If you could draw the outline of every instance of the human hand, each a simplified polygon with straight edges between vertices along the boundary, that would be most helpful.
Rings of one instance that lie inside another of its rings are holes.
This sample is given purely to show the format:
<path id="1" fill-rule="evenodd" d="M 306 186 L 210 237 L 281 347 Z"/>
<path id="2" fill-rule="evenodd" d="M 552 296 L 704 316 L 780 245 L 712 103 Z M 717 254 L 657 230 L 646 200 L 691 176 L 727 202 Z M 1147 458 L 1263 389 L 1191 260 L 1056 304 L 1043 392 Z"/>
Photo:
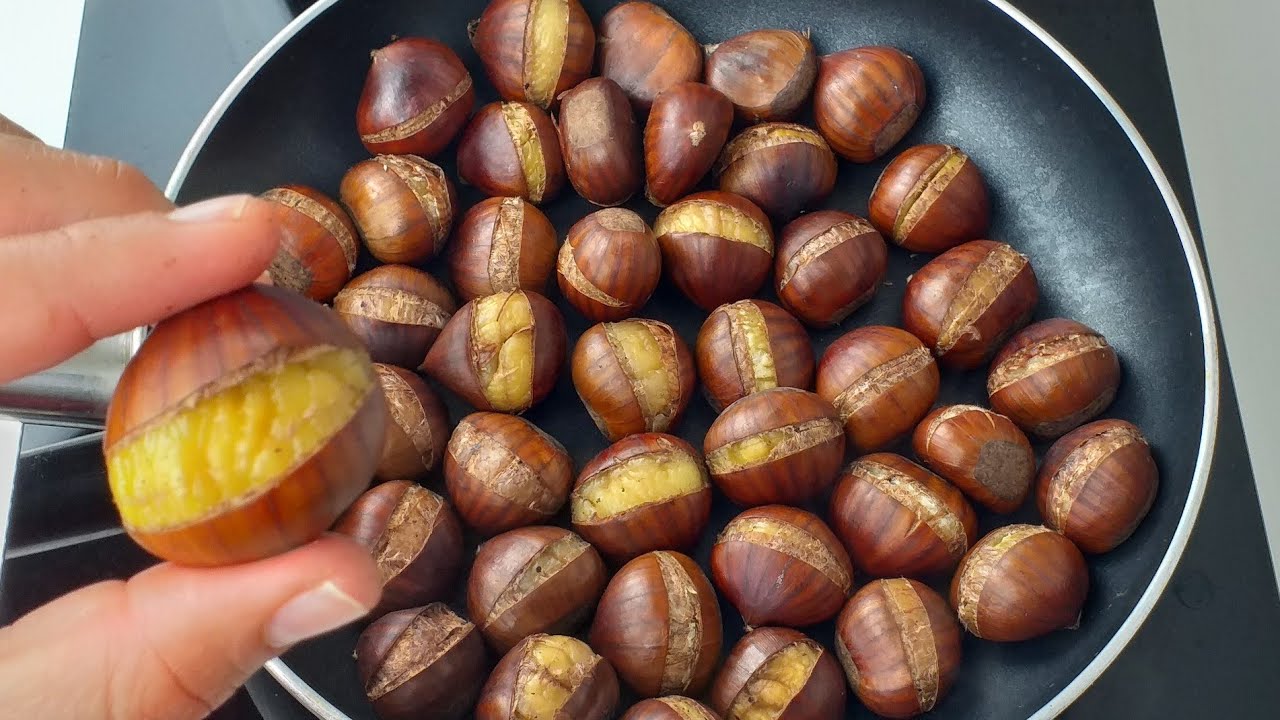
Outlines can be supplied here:
<path id="1" fill-rule="evenodd" d="M 226 700 L 261 664 L 297 642 L 348 623 L 365 614 L 379 600 L 380 582 L 369 554 L 343 537 L 328 536 L 285 555 L 236 567 L 197 569 L 160 564 L 126 581 L 105 582 L 75 591 L 0 629 L 0 719 L 201 718 Z M 265 203 L 245 195 L 219 198 L 176 210 L 139 171 L 120 162 L 49 149 L 0 115 L 0 339 L 0 383 L 52 366 L 101 338 L 154 322 L 183 309 L 250 283 L 264 272 L 280 242 Z"/>

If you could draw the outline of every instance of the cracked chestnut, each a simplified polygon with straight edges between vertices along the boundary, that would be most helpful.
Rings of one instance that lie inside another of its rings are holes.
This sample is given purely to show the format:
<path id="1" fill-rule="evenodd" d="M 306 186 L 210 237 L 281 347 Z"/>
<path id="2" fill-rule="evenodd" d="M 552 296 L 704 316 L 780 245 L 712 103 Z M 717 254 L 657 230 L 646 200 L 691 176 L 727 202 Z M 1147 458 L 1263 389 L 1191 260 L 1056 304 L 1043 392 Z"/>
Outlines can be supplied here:
<path id="1" fill-rule="evenodd" d="M 814 372 L 814 356 L 809 336 L 798 321 L 777 305 L 759 300 L 745 300 L 718 307 L 703 324 L 698 334 L 695 351 L 698 368 L 708 402 L 718 412 L 747 395 L 776 387 L 791 387 L 807 390 L 812 387 Z"/>
<path id="2" fill-rule="evenodd" d="M 518 102 L 495 102 L 484 106 L 474 116 L 462 134 L 457 151 L 457 166 L 460 180 L 490 196 L 519 196 L 537 205 L 555 198 L 564 186 L 565 172 L 558 131 L 548 114 L 533 104 Z"/>
<path id="3" fill-rule="evenodd" d="M 637 557 L 618 570 L 601 598 L 589 636 L 590 645 L 609 661 L 625 685 L 642 698 L 676 693 L 699 695 L 710 681 L 719 659 L 722 642 L 722 624 L 718 601 L 710 582 L 692 558 L 679 553 L 659 551 Z"/>
<path id="4" fill-rule="evenodd" d="M 380 155 L 356 164 L 343 177 L 340 187 L 340 200 L 347 209 L 365 245 L 376 259 L 385 263 L 417 263 L 435 256 L 443 249 L 449 236 L 457 206 L 456 190 L 439 166 L 414 155 Z"/>
<path id="5" fill-rule="evenodd" d="M 548 110 L 561 94 L 590 76 L 594 60 L 596 39 L 591 19 L 578 0 L 492 0 L 479 19 L 468 26 L 472 44 L 497 92 L 506 100 L 527 102 Z"/>
<path id="6" fill-rule="evenodd" d="M 750 631 L 732 649 L 716 678 L 710 693 L 710 703 L 725 720 L 754 720 L 758 718 L 775 718 L 779 720 L 839 720 L 845 716 L 847 692 L 841 669 L 829 651 L 819 643 L 794 630 L 786 628 L 766 627 Z"/>
<path id="7" fill-rule="evenodd" d="M 268 270 L 273 284 L 295 291 L 319 302 L 329 302 L 350 278 L 355 268 L 359 250 L 357 231 L 350 218 L 338 203 L 313 188 L 299 185 L 286 185 L 266 191 L 261 197 L 274 203 L 272 219 L 280 231 L 281 239 L 280 247 Z"/>
<path id="8" fill-rule="evenodd" d="M 981 173 L 972 159 L 956 147 L 936 144 L 915 146 L 898 155 L 884 170 L 872 191 L 869 203 L 869 220 L 887 239 L 912 252 L 938 253 L 966 242 L 984 237 L 989 227 L 990 211 L 987 190 Z"/>
<path id="9" fill-rule="evenodd" d="M 382 454 L 375 472 L 375 478 L 382 480 L 420 480 L 436 468 L 443 456 L 450 431 L 448 411 L 435 392 L 416 374 L 405 369 L 383 364 L 374 364 L 390 414 Z"/>
<path id="10" fill-rule="evenodd" d="M 523 290 L 545 293 L 547 282 L 554 268 L 558 242 L 556 230 L 543 212 L 520 197 L 496 197 L 483 200 L 467 211 L 457 227 L 448 258 L 451 277 L 455 288 L 463 301 L 500 292 Z"/>
<path id="11" fill-rule="evenodd" d="M 775 219 L 784 222 L 824 201 L 833 192 L 838 170 L 836 157 L 824 139 L 815 131 L 805 126 L 787 123 L 765 123 L 748 128 L 728 143 L 714 169 L 720 190 L 737 194 L 751 201 Z"/>
<path id="12" fill-rule="evenodd" d="M 644 158 L 646 174 L 646 198 L 657 207 L 666 207 L 693 191 L 714 165 L 727 141 L 734 119 L 733 105 L 721 92 L 701 83 L 685 82 L 663 91 L 654 101 L 644 131 Z"/>
<path id="13" fill-rule="evenodd" d="M 356 125 L 365 148 L 372 154 L 413 154 L 428 158 L 438 155 L 448 146 L 463 128 L 474 106 L 475 96 L 471 75 L 457 54 L 447 45 L 434 40 L 417 37 L 399 39 L 374 52 L 357 110 Z"/>
<path id="14" fill-rule="evenodd" d="M 625 203 L 640 189 L 644 181 L 644 166 L 640 130 L 627 97 L 615 82 L 607 78 L 590 78 L 561 95 L 558 122 L 562 154 L 567 176 L 578 195 L 595 205 L 611 207 Z"/>
<path id="15" fill-rule="evenodd" d="M 913 449 L 924 464 L 957 487 L 975 502 L 996 513 L 1011 513 L 1023 505 L 1036 473 L 1036 456 L 1028 439 L 1010 419 L 986 408 L 970 405 L 952 405 L 935 409 L 918 425 L 913 435 Z"/>
<path id="16" fill-rule="evenodd" d="M 1136 426 L 1123 420 L 1108 419 L 1087 424 L 1060 438 L 1048 451 L 1037 485 L 1038 506 L 1047 526 L 1062 533 L 1085 552 L 1096 554 L 1110 551 L 1128 539 L 1145 517 L 1153 504 L 1158 487 L 1158 471 L 1147 440 Z"/>
<path id="17" fill-rule="evenodd" d="M 478 412 L 463 418 L 449 439 L 444 458 L 444 476 L 449 495 L 458 513 L 467 525 L 484 535 L 494 535 L 523 526 L 548 522 L 567 501 L 573 481 L 573 463 L 565 448 L 555 439 L 524 419 L 501 413 Z"/>
<path id="18" fill-rule="evenodd" d="M 734 103 L 738 117 L 746 123 L 785 121 L 795 116 L 809 97 L 817 76 L 818 60 L 808 33 L 782 29 L 764 29 L 745 33 L 706 49 L 710 52 L 705 61 L 705 75 L 707 84 L 721 92 Z"/>
<path id="19" fill-rule="evenodd" d="M 866 220 L 841 211 L 821 210 L 803 215 L 785 226 L 781 233 L 775 261 L 775 289 L 783 306 L 802 321 L 816 328 L 827 328 L 838 324 L 870 300 L 878 289 L 887 271 L 888 254 L 885 240 Z"/>
<path id="20" fill-rule="evenodd" d="M 418 369 L 456 309 L 455 300 L 442 285 L 429 275 L 412 267 L 401 265 L 386 265 L 377 267 L 355 278 L 334 298 L 333 307 L 346 325 L 365 343 L 374 361 L 411 369 Z"/>
<path id="21" fill-rule="evenodd" d="M 602 18 L 599 30 L 599 62 L 601 75 L 617 83 L 638 112 L 647 112 L 657 96 L 667 89 L 687 81 L 698 81 L 702 75 L 704 56 L 702 47 L 688 30 L 664 10 L 651 2 L 629 1 L 615 6 Z"/>
<path id="22" fill-rule="evenodd" d="M 620 698 L 617 675 L 607 661 L 595 653 L 586 643 L 569 636 L 538 634 L 524 639 L 500 661 L 481 691 L 475 714 L 476 720 L 526 720 L 532 718 L 561 718 L 577 720 L 610 720 Z"/>
<path id="23" fill-rule="evenodd" d="M 565 242 L 560 248 L 557 264 L 557 281 L 565 299 L 587 318 L 596 322 L 621 320 L 631 316 L 647 302 L 658 285 L 661 275 L 661 252 L 653 232 L 641 217 L 632 211 L 620 208 L 611 208 L 593 212 L 575 224 L 569 231 Z"/>
<path id="24" fill-rule="evenodd" d="M 655 222 L 654 231 L 662 251 L 664 268 L 678 289 L 698 306 L 709 312 L 722 304 L 750 297 L 765 283 L 773 262 L 773 233 L 768 218 L 760 208 L 742 196 L 720 191 L 708 191 L 689 196 L 665 209 Z"/>
<path id="25" fill-rule="evenodd" d="M 870 163 L 882 156 L 903 139 L 916 122 L 926 102 L 926 87 L 921 69 L 911 56 L 893 47 L 873 46 L 845 50 L 823 57 L 820 61 L 814 93 L 814 108 L 817 127 L 836 153 L 853 162 Z"/>

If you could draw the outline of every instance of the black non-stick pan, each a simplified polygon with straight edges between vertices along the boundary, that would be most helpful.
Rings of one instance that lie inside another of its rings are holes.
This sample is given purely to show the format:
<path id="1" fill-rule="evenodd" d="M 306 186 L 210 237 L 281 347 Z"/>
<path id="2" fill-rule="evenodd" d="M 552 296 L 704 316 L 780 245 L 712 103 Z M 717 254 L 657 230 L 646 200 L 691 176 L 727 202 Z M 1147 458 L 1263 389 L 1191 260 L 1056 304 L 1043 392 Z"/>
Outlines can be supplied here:
<path id="1" fill-rule="evenodd" d="M 1092 587 L 1079 629 L 1020 644 L 993 644 L 966 637 L 960 682 L 933 712 L 937 718 L 1049 718 L 1062 710 L 1106 669 L 1141 624 L 1164 588 L 1188 538 L 1206 483 L 1216 421 L 1218 380 L 1216 333 L 1204 272 L 1187 223 L 1160 168 L 1128 119 L 1087 70 L 1027 18 L 1000 0 L 734 0 L 730 2 L 658 1 L 706 44 L 752 29 L 772 26 L 811 30 L 820 53 L 869 44 L 894 44 L 917 58 L 927 77 L 930 104 L 902 146 L 939 141 L 959 145 L 977 160 L 994 195 L 992 237 L 1010 243 L 1030 257 L 1041 283 L 1042 301 L 1036 317 L 1068 316 L 1102 331 L 1121 355 L 1125 380 L 1109 416 L 1132 420 L 1148 434 L 1163 481 L 1153 511 L 1134 536 L 1115 551 L 1090 561 Z M 307 11 L 261 52 L 226 92 L 193 139 L 169 187 L 180 203 L 227 192 L 260 191 L 282 183 L 305 183 L 333 193 L 346 168 L 367 156 L 354 130 L 354 110 L 372 50 L 400 35 L 435 37 L 455 47 L 470 67 L 482 103 L 496 98 L 467 39 L 467 23 L 481 13 L 483 3 L 463 0 L 325 0 Z M 268 668 L 285 687 L 321 717 L 372 719 L 351 660 L 357 627 L 297 647 Z M 527 417 L 561 440 L 580 464 L 606 446 L 573 392 L 566 372 L 550 399 Z M 847 329 L 866 324 L 898 324 L 905 280 L 929 259 L 894 249 L 886 287 L 839 329 L 814 335 L 819 350 Z M 862 215 L 882 163 L 869 166 L 841 165 L 839 184 L 827 206 Z M 669 321 L 691 342 L 705 316 L 664 285 L 643 314 Z M 984 402 L 984 373 L 949 373 L 939 402 Z M 561 232 L 594 208 L 568 192 L 545 209 Z M 706 403 L 696 399 L 679 432 L 698 447 L 713 415 Z M 710 540 L 735 510 L 719 498 L 706 540 L 695 556 L 705 564 Z M 727 647 L 743 632 L 739 615 L 723 604 Z M 581 316 L 563 304 L 572 339 L 588 327 Z M 593 19 L 602 17 L 614 0 L 583 0 Z M 638 200 L 629 206 L 651 221 L 657 210 Z M 824 625 L 811 633 L 829 646 L 832 628 Z M 1037 523 L 1033 502 L 1015 519 Z M 848 717 L 870 717 L 851 697 Z M 462 189 L 464 206 L 480 199 L 473 190 Z M 983 531 L 1008 520 L 983 516 Z M 455 421 L 469 410 L 451 398 Z"/>

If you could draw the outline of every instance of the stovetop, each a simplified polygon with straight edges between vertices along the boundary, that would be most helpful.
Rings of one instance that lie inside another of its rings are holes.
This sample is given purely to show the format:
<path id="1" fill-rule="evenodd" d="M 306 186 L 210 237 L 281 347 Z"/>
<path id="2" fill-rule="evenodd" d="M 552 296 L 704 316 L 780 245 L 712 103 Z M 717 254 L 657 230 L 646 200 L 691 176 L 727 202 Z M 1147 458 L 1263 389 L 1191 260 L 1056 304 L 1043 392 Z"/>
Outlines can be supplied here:
<path id="1" fill-rule="evenodd" d="M 1280 605 L 1230 373 L 1223 378 L 1221 422 L 1211 480 L 1196 530 L 1169 588 L 1138 635 L 1107 673 L 1067 712 L 1066 717 L 1273 717 L 1280 700 Z M 162 187 L 188 138 L 213 101 L 244 62 L 284 24 L 309 4 L 308 0 L 87 0 L 66 142 L 68 148 L 118 156 L 138 165 Z M 74 439 L 78 432 L 28 427 L 17 479 L 10 540 L 0 581 L 0 622 L 6 622 L 66 591 L 97 580 L 125 576 L 149 564 L 149 558 L 122 535 L 103 479 L 99 450 L 92 438 Z M 1013 0 L 1015 4 L 1062 41 L 1101 79 L 1141 130 L 1170 177 L 1186 209 L 1194 206 L 1152 0 L 1122 0 L 1084 5 L 1074 0 Z M 311 716 L 261 672 L 241 695 L 219 713 L 219 717 L 303 720 Z"/>

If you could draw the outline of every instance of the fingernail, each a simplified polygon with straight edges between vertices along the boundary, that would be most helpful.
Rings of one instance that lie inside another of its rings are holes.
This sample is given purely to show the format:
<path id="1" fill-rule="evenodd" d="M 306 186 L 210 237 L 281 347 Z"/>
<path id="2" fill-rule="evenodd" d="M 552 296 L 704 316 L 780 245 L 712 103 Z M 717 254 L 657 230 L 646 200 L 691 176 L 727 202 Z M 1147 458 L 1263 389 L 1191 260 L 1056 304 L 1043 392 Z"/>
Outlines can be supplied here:
<path id="1" fill-rule="evenodd" d="M 366 615 L 370 609 L 361 604 L 330 581 L 326 582 L 296 596 L 280 608 L 268 623 L 265 632 L 265 641 L 270 647 L 283 650 L 303 640 L 332 631 Z"/>
<path id="2" fill-rule="evenodd" d="M 237 220 L 242 216 L 248 204 L 252 200 L 252 196 L 243 194 L 212 198 L 179 208 L 169 213 L 168 217 L 171 221 L 194 223 Z"/>

